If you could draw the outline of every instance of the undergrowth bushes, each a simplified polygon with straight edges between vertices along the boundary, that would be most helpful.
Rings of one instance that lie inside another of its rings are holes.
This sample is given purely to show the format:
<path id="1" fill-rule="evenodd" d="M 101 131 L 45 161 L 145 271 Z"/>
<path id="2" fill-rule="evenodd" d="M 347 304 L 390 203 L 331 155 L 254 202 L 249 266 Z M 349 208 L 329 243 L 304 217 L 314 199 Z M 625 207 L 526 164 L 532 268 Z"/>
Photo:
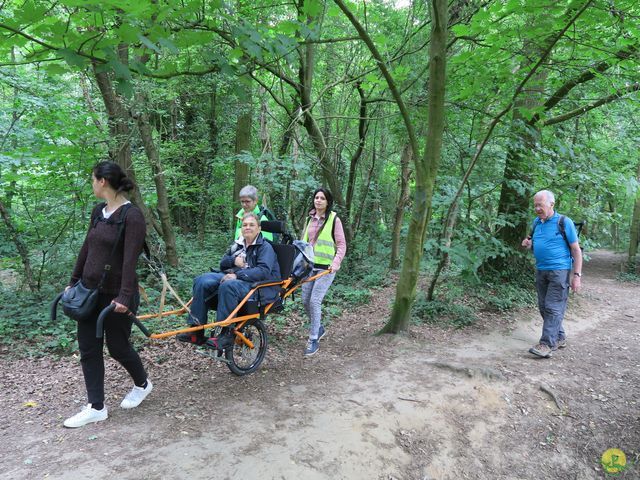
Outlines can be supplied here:
<path id="1" fill-rule="evenodd" d="M 462 328 L 474 324 L 477 320 L 477 312 L 485 311 L 492 312 L 503 312 L 508 310 L 533 306 L 536 302 L 536 294 L 532 283 L 528 286 L 505 283 L 492 283 L 484 281 L 474 281 L 457 277 L 449 277 L 442 279 L 440 286 L 436 291 L 436 297 L 432 302 L 428 301 L 424 292 L 419 292 L 413 305 L 412 316 L 415 323 L 425 323 Z"/>
<path id="2" fill-rule="evenodd" d="M 66 354 L 77 350 L 76 323 L 65 316 L 59 308 L 56 322 L 50 321 L 50 302 L 64 288 L 75 259 L 75 253 L 69 251 L 47 267 L 46 281 L 37 296 L 14 285 L 0 286 L 0 301 L 2 306 L 0 318 L 0 342 L 16 353 L 25 355 Z M 424 292 L 419 292 L 412 310 L 413 322 L 462 328 L 476 323 L 478 311 L 501 311 L 533 305 L 536 301 L 532 281 L 524 281 L 520 278 L 511 282 L 500 282 L 461 274 L 461 271 L 450 270 L 439 280 L 435 301 L 427 302 Z M 371 302 L 375 295 L 381 295 L 381 289 L 391 285 L 393 278 L 387 267 L 389 249 L 379 244 L 372 249 L 371 243 L 354 243 L 323 303 L 323 321 L 329 324 L 349 309 Z M 181 235 L 177 238 L 181 262 L 179 267 L 164 266 L 169 281 L 185 303 L 190 298 L 193 278 L 218 266 L 220 258 L 228 243 L 228 237 L 213 234 L 201 248 L 190 235 Z M 141 261 L 138 270 L 140 282 L 145 290 L 139 313 L 149 313 L 158 311 L 162 283 L 153 270 Z M 292 311 L 306 320 L 298 292 L 295 300 L 288 302 L 285 313 L 270 318 L 278 330 L 285 330 Z M 186 318 L 167 318 L 150 320 L 148 324 L 153 331 L 160 331 L 182 326 Z M 180 308 L 180 303 L 167 292 L 165 309 Z M 144 342 L 143 335 L 134 326 L 134 341 L 138 346 Z M 390 304 L 395 294 L 395 289 L 387 289 L 384 293 Z M 425 262 L 424 269 L 427 275 L 433 265 Z"/>

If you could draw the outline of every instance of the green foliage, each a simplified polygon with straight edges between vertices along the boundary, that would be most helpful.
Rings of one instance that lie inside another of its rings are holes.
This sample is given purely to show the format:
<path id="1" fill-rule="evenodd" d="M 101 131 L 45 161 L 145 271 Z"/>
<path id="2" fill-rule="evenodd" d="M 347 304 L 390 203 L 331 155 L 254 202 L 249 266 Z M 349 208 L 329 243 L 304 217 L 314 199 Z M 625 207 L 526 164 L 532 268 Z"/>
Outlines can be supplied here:
<path id="1" fill-rule="evenodd" d="M 484 284 L 479 290 L 480 293 L 476 294 L 476 298 L 480 301 L 486 302 L 486 308 L 503 312 L 515 309 L 529 307 L 535 305 L 537 301 L 536 292 L 532 287 L 533 283 L 532 278 L 527 285 L 519 285 L 516 283 Z"/>
<path id="2" fill-rule="evenodd" d="M 3 306 L 3 313 L 0 317 L 0 342 L 11 347 L 14 354 L 20 355 L 24 354 L 40 356 L 46 354 L 67 354 L 77 349 L 76 332 L 76 322 L 66 317 L 60 309 L 56 321 L 51 322 L 49 311 L 51 301 L 56 294 L 52 291 L 42 292 L 44 299 L 36 299 L 31 294 L 0 288 L 0 301 Z"/>
<path id="3" fill-rule="evenodd" d="M 616 276 L 616 280 L 620 282 L 635 284 L 640 285 L 640 274 L 631 272 L 619 272 Z"/>
<path id="4" fill-rule="evenodd" d="M 330 303 L 335 303 L 337 304 L 355 306 L 367 303 L 369 302 L 372 294 L 372 292 L 365 288 L 355 288 L 351 285 L 338 285 L 333 286 L 331 290 Z"/>
<path id="5" fill-rule="evenodd" d="M 189 296 L 193 277 L 216 265 L 230 239 L 229 222 L 238 205 L 232 196 L 236 162 L 249 166 L 249 178 L 294 231 L 299 230 L 309 207 L 311 189 L 326 182 L 326 172 L 318 165 L 321 154 L 333 168 L 343 198 L 351 175 L 353 191 L 349 215 L 340 211 L 344 224 L 358 225 L 347 258 L 327 298 L 327 315 L 339 315 L 343 307 L 370 301 L 376 290 L 392 283 L 386 268 L 399 191 L 400 159 L 407 135 L 375 62 L 361 41 L 348 39 L 356 32 L 337 6 L 313 0 L 299 4 L 266 2 L 226 4 L 218 0 L 149 2 L 81 0 L 4 2 L 0 19 L 0 196 L 28 253 L 41 296 L 50 297 L 65 284 L 84 236 L 94 200 L 89 183 L 90 167 L 117 146 L 92 67 L 109 75 L 129 116 L 127 142 L 143 201 L 155 212 L 159 200 L 155 182 L 160 174 L 167 187 L 170 214 L 177 236 L 180 267 L 166 269 L 172 283 L 184 298 Z M 537 114 L 543 122 L 636 83 L 638 56 L 613 53 L 637 47 L 639 6 L 635 0 L 617 0 L 614 8 L 588 8 L 558 42 L 497 127 L 464 188 L 449 254 L 447 288 L 460 279 L 487 295 L 487 301 L 478 307 L 474 296 L 457 289 L 459 297 L 447 297 L 423 308 L 425 319 L 441 315 L 463 325 L 466 306 L 504 310 L 531 301 L 526 289 L 531 256 L 499 240 L 502 231 L 530 221 L 533 212 L 498 212 L 507 158 L 516 151 L 525 170 L 510 176 L 504 185 L 525 198 L 532 189 L 548 188 L 556 192 L 558 211 L 589 223 L 580 242 L 590 248 L 601 245 L 626 250 L 633 202 L 638 194 L 636 92 L 564 122 L 546 126 L 525 124 Z M 424 268 L 430 272 L 437 261 L 445 216 L 469 163 L 494 116 L 512 102 L 516 86 L 529 74 L 548 44 L 576 11 L 574 2 L 510 1 L 455 5 L 448 51 L 447 115 L 443 151 L 425 244 Z M 428 1 L 401 8 L 392 3 L 348 4 L 356 16 L 366 20 L 367 30 L 397 83 L 423 143 L 427 98 Z M 0 269 L 18 272 L 16 285 L 6 286 L 3 295 L 33 319 L 45 304 L 24 293 L 23 260 L 4 221 L 0 225 Z M 44 324 L 40 346 L 58 342 L 59 351 L 73 349 L 71 324 Z M 549 95 L 602 61 L 611 66 L 574 88 L 551 109 L 542 108 Z M 140 112 L 149 117 L 162 171 L 149 162 L 136 125 Z M 362 155 L 351 173 L 351 160 L 359 145 L 360 100 L 357 85 L 365 92 L 368 124 Z M 250 151 L 235 154 L 238 117 L 252 113 Z M 299 84 L 301 68 L 314 57 L 310 104 L 301 109 Z M 309 111 L 327 146 L 323 153 L 305 130 Z M 157 303 L 160 285 L 142 268 L 153 305 Z M 494 292 L 481 282 L 499 276 L 507 281 Z M 506 259 L 501 272 L 487 272 L 487 260 Z M 404 211 L 403 236 L 414 204 L 413 197 Z M 18 332 L 4 316 L 0 323 L 3 332 Z"/>
<path id="6" fill-rule="evenodd" d="M 457 328 L 461 328 L 472 325 L 477 321 L 477 312 L 485 311 L 494 312 L 504 312 L 516 309 L 534 306 L 536 302 L 536 294 L 531 276 L 527 276 L 528 281 L 521 284 L 514 279 L 510 282 L 497 282 L 494 277 L 493 281 L 466 279 L 450 271 L 442 281 L 447 286 L 438 290 L 437 297 L 431 302 L 427 300 L 424 291 L 418 294 L 412 310 L 413 321 Z"/>
<path id="7" fill-rule="evenodd" d="M 415 322 L 422 323 L 426 323 L 444 326 L 451 326 L 455 328 L 462 328 L 476 323 L 476 317 L 473 309 L 469 306 L 455 302 L 451 300 L 440 300 L 428 301 L 422 292 L 417 296 L 412 309 L 412 315 Z"/>

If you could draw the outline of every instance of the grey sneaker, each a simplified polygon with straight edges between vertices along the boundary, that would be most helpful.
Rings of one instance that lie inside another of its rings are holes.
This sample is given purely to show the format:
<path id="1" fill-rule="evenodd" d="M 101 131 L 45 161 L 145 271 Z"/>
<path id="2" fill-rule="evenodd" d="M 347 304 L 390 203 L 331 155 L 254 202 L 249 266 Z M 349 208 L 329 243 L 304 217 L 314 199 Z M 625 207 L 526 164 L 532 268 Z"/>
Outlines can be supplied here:
<path id="1" fill-rule="evenodd" d="M 537 356 L 544 358 L 550 358 L 552 355 L 552 351 L 551 347 L 545 344 L 538 344 L 528 350 L 530 351 L 529 352 Z"/>
<path id="2" fill-rule="evenodd" d="M 556 348 L 559 349 L 567 347 L 567 343 L 566 338 L 564 338 L 557 341 Z"/>
<path id="3" fill-rule="evenodd" d="M 320 325 L 318 335 L 318 341 L 322 339 L 326 334 L 327 333 L 325 329 L 322 325 Z"/>
<path id="4" fill-rule="evenodd" d="M 106 420 L 108 417 L 108 411 L 106 407 L 101 410 L 93 409 L 91 404 L 87 404 L 80 412 L 64 421 L 64 426 L 68 428 L 78 428 L 88 424 Z"/>
<path id="5" fill-rule="evenodd" d="M 318 351 L 319 347 L 319 343 L 318 339 L 309 339 L 308 341 L 304 352 L 304 356 L 311 356 L 315 354 Z"/>

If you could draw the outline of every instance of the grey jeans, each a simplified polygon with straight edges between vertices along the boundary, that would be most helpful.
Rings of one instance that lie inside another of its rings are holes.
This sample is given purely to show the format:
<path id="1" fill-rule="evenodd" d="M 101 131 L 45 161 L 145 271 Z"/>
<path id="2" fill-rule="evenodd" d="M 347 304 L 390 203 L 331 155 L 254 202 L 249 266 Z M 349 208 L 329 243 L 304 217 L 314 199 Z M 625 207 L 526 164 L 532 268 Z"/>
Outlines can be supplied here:
<path id="1" fill-rule="evenodd" d="M 563 328 L 563 319 L 569 294 L 570 280 L 570 270 L 536 270 L 536 286 L 539 310 L 543 320 L 543 329 L 540 343 L 545 344 L 555 349 L 558 341 L 565 339 L 565 332 Z"/>
<path id="2" fill-rule="evenodd" d="M 302 284 L 302 299 L 305 310 L 310 320 L 309 338 L 314 340 L 318 338 L 318 334 L 321 323 L 321 304 L 327 292 L 335 277 L 335 273 L 329 273 L 311 282 Z M 314 269 L 312 275 L 319 274 L 322 270 Z"/>

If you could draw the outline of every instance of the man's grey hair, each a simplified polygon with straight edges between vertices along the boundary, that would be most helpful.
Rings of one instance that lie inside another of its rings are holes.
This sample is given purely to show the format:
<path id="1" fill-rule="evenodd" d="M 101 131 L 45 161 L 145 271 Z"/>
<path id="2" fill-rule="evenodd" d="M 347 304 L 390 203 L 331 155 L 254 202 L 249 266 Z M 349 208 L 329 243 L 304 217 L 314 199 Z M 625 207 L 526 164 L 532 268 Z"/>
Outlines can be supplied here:
<path id="1" fill-rule="evenodd" d="M 248 218 L 254 218 L 258 226 L 260 226 L 260 220 L 259 215 L 253 212 L 248 212 L 243 215 L 242 220 L 243 221 Z"/>
<path id="2" fill-rule="evenodd" d="M 247 185 L 241 189 L 239 193 L 239 197 L 248 197 L 252 199 L 253 200 L 257 200 L 258 198 L 258 193 L 257 188 L 251 185 Z"/>
<path id="3" fill-rule="evenodd" d="M 537 191 L 536 195 L 544 195 L 547 201 L 551 204 L 555 204 L 555 197 L 553 193 L 551 191 L 547 190 L 542 190 L 538 192 Z"/>

